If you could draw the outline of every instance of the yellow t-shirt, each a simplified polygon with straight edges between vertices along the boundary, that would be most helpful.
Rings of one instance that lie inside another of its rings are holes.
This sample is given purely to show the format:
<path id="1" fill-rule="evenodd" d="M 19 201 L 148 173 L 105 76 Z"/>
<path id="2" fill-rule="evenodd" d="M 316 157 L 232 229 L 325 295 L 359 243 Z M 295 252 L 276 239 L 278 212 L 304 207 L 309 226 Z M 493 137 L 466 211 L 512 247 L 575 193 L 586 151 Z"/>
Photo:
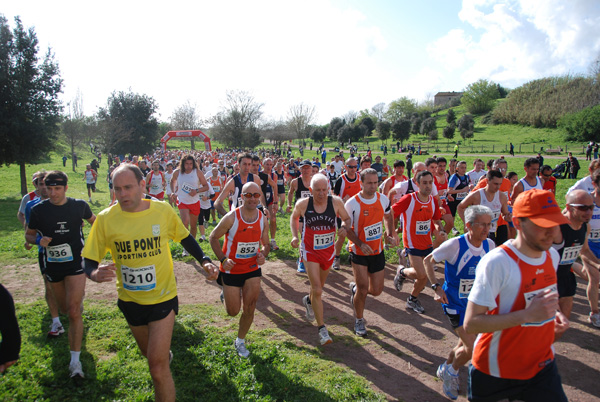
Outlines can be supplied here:
<path id="1" fill-rule="evenodd" d="M 92 227 L 83 251 L 83 257 L 96 261 L 101 261 L 109 250 L 117 268 L 117 286 L 119 300 L 131 301 L 144 305 L 157 304 L 174 298 L 177 294 L 176 284 L 169 244 L 169 239 L 179 242 L 189 236 L 189 232 L 169 204 L 157 201 L 143 200 L 151 204 L 147 210 L 133 213 L 121 211 L 119 203 L 99 213 Z"/>

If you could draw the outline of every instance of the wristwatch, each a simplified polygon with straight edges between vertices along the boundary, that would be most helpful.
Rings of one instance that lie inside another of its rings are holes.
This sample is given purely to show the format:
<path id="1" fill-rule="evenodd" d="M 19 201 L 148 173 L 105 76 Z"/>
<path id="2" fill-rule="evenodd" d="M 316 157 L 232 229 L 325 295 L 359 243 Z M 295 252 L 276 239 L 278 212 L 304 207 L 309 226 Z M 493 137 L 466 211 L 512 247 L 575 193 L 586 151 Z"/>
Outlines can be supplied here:
<path id="1" fill-rule="evenodd" d="M 435 292 L 439 286 L 442 286 L 438 283 L 434 283 L 436 284 L 432 284 L 431 287 Z"/>

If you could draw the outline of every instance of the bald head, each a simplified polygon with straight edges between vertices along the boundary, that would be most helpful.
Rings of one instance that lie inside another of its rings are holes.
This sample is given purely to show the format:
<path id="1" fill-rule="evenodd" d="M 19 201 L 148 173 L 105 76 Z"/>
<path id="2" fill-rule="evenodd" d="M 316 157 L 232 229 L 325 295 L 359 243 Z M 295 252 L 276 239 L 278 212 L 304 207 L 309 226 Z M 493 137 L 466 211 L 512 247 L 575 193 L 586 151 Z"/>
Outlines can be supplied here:
<path id="1" fill-rule="evenodd" d="M 326 188 L 328 184 L 328 180 L 326 176 L 322 174 L 316 174 L 312 176 L 310 183 L 310 187 L 314 189 L 315 188 L 317 187 L 317 184 L 325 185 Z"/>
<path id="2" fill-rule="evenodd" d="M 259 186 L 254 182 L 247 182 L 242 188 L 242 193 L 246 193 L 250 192 L 254 193 L 259 192 L 261 191 Z"/>
<path id="3" fill-rule="evenodd" d="M 426 170 L 426 166 L 425 163 L 421 162 L 416 162 L 413 166 L 413 168 L 412 169 L 415 175 L 419 172 L 422 171 Z"/>
<path id="4" fill-rule="evenodd" d="M 578 189 L 570 192 L 566 195 L 566 204 L 575 204 L 588 205 L 593 204 L 593 197 L 585 190 Z"/>

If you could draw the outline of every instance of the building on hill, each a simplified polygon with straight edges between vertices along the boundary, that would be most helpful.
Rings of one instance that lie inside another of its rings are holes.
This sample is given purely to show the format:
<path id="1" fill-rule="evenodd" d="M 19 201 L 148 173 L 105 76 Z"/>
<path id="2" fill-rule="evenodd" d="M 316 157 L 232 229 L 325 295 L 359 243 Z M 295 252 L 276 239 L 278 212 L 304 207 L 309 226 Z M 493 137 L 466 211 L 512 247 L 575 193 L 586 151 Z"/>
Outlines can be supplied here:
<path id="1" fill-rule="evenodd" d="M 454 99 L 459 98 L 463 95 L 463 92 L 456 92 L 452 91 L 454 92 L 438 92 L 434 97 L 434 107 L 441 106 L 442 106 Z"/>

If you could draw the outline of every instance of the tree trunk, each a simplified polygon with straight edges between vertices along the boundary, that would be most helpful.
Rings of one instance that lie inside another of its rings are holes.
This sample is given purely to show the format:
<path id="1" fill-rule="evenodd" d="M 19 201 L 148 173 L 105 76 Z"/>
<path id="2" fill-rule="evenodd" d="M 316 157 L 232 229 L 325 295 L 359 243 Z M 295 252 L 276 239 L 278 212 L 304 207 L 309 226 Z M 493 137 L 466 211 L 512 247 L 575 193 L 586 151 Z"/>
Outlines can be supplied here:
<path id="1" fill-rule="evenodd" d="M 72 164 L 72 168 L 73 172 L 76 172 L 75 165 L 75 158 L 72 156 L 75 155 L 74 148 L 74 143 L 71 143 L 71 150 Z"/>
<path id="2" fill-rule="evenodd" d="M 191 140 L 191 150 L 195 150 L 195 140 L 193 137 Z"/>
<path id="3" fill-rule="evenodd" d="M 27 194 L 28 192 L 27 185 L 26 170 L 25 163 L 20 163 L 20 169 L 21 189 L 21 195 L 23 196 Z"/>

